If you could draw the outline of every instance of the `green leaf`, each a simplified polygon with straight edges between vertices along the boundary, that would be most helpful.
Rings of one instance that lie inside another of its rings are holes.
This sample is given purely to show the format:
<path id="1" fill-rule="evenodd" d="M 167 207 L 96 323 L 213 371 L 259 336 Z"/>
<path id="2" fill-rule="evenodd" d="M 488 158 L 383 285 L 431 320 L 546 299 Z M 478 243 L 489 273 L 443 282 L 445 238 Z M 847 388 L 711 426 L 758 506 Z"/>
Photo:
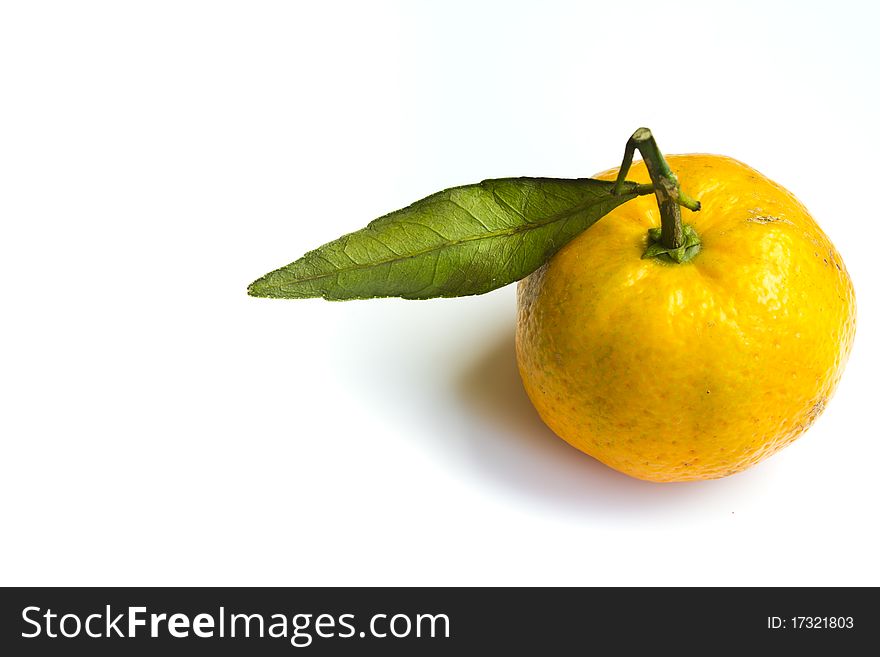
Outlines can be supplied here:
<path id="1" fill-rule="evenodd" d="M 627 182 L 619 196 L 612 193 L 614 183 L 589 179 L 510 178 L 489 180 L 476 184 L 448 189 L 425 198 L 405 208 L 376 219 L 365 228 L 323 245 L 294 262 L 262 277 L 248 287 L 251 296 L 279 298 L 321 297 L 330 300 L 400 297 L 411 299 L 465 296 L 485 293 L 523 278 L 542 265 L 565 244 L 617 206 L 650 189 Z"/>

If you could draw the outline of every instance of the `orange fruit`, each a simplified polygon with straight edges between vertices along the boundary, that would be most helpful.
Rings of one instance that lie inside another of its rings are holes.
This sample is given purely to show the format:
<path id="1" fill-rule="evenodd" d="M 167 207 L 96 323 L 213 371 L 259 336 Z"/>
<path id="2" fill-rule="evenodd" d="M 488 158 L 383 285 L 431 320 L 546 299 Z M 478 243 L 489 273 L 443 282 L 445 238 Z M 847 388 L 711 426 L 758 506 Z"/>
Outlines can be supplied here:
<path id="1" fill-rule="evenodd" d="M 525 389 L 544 422 L 565 441 L 615 469 L 641 479 L 663 482 L 718 478 L 738 472 L 771 455 L 800 436 L 824 410 L 840 378 L 854 339 L 856 310 L 852 283 L 839 253 L 800 202 L 790 192 L 744 164 L 730 158 L 711 155 L 668 156 L 667 161 L 686 192 L 703 203 L 701 212 L 683 211 L 683 220 L 694 228 L 703 243 L 692 261 L 681 264 L 643 258 L 649 228 L 661 225 L 654 196 L 642 196 L 617 208 L 558 252 L 547 264 L 519 283 L 516 354 Z M 628 180 L 650 182 L 643 162 L 633 164 Z M 616 169 L 597 176 L 613 181 Z"/>

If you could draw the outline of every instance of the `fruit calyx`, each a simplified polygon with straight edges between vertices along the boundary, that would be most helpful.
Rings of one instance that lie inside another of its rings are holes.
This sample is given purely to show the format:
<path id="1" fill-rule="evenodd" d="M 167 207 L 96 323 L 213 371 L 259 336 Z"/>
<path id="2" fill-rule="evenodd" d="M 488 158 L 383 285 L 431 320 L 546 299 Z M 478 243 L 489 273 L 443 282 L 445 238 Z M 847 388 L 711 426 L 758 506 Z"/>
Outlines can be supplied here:
<path id="1" fill-rule="evenodd" d="M 680 205 L 695 212 L 700 210 L 700 203 L 681 190 L 679 182 L 660 151 L 650 129 L 642 127 L 636 130 L 627 142 L 623 159 L 614 188 L 614 193 L 622 193 L 625 179 L 631 166 L 635 150 L 638 149 L 644 160 L 653 184 L 653 188 L 661 216 L 661 227 L 648 229 L 648 246 L 642 257 L 680 264 L 690 261 L 700 251 L 700 239 L 693 227 L 682 223 Z"/>
<path id="2" fill-rule="evenodd" d="M 662 228 L 650 228 L 648 232 L 648 246 L 643 254 L 641 259 L 654 258 L 664 261 L 680 264 L 690 261 L 699 252 L 701 245 L 699 237 L 691 225 L 686 224 L 682 226 L 683 241 L 681 247 L 669 248 L 662 243 Z"/>

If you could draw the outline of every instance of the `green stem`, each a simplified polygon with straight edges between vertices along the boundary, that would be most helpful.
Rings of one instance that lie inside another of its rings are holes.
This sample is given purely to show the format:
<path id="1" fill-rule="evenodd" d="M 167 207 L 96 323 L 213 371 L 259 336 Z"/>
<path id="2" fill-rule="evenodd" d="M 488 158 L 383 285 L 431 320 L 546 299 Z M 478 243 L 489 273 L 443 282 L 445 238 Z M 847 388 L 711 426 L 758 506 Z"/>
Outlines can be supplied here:
<path id="1" fill-rule="evenodd" d="M 681 191 L 678 179 L 669 167 L 649 129 L 643 127 L 635 131 L 628 141 L 614 190 L 617 195 L 622 192 L 623 184 L 631 166 L 635 150 L 638 149 L 644 160 L 653 184 L 654 193 L 659 207 L 661 219 L 661 233 L 659 242 L 668 250 L 681 249 L 685 244 L 685 236 L 681 218 L 680 205 L 692 211 L 699 211 L 700 203 Z"/>

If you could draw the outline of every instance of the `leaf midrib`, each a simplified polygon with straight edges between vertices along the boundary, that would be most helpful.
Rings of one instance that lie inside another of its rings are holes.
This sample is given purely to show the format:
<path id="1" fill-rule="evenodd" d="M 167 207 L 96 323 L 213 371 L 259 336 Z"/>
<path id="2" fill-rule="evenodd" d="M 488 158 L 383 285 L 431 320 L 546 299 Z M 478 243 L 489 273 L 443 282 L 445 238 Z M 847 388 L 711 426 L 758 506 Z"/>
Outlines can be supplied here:
<path id="1" fill-rule="evenodd" d="M 511 235 L 522 232 L 538 229 L 570 217 L 594 205 L 598 205 L 612 198 L 620 199 L 622 204 L 630 196 L 634 197 L 637 195 L 631 192 L 617 196 L 592 200 L 573 207 L 569 210 L 553 215 L 548 220 L 533 222 L 511 228 L 445 242 L 436 245 L 418 252 L 363 264 L 354 263 L 350 265 L 336 268 L 332 271 L 310 276 L 298 276 L 290 283 L 302 283 L 314 281 L 337 275 L 344 272 L 368 269 L 429 254 L 433 252 L 471 242 Z M 493 191 L 494 198 L 499 201 L 499 205 L 504 205 L 511 211 L 525 219 L 523 212 L 517 211 Z M 279 271 L 285 271 L 288 267 L 282 267 Z"/>

